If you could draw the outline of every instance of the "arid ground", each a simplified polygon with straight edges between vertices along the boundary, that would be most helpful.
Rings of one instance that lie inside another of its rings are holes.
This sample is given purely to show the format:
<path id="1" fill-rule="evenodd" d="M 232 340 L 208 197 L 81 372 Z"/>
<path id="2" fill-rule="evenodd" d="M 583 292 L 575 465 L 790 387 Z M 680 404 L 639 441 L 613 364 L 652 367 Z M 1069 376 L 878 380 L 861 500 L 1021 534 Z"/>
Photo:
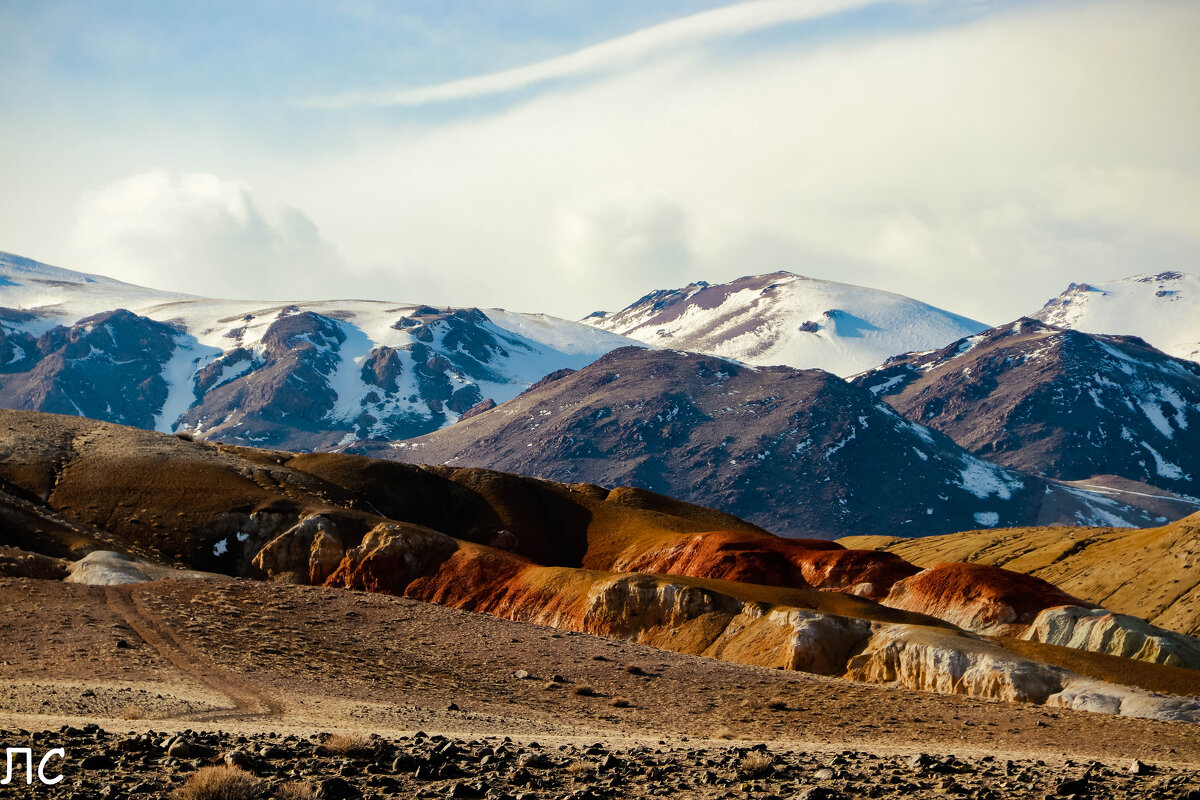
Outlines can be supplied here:
<path id="1" fill-rule="evenodd" d="M 276 787 L 295 780 L 319 796 L 643 797 L 666 792 L 679 797 L 1044 797 L 1048 796 L 1185 797 L 1200 785 L 1200 739 L 1191 726 L 920 693 L 673 653 L 631 643 L 528 625 L 391 596 L 229 579 L 157 581 L 121 587 L 92 587 L 47 580 L 0 578 L 0 729 L 5 747 L 31 746 L 37 755 L 61 742 L 69 750 L 55 787 L 11 785 L 0 792 L 76 797 L 166 796 L 200 767 L 234 749 L 250 754 L 249 768 Z M 357 756 L 315 756 L 320 734 L 379 735 Z M 190 742 L 191 758 L 165 755 L 175 733 Z"/>

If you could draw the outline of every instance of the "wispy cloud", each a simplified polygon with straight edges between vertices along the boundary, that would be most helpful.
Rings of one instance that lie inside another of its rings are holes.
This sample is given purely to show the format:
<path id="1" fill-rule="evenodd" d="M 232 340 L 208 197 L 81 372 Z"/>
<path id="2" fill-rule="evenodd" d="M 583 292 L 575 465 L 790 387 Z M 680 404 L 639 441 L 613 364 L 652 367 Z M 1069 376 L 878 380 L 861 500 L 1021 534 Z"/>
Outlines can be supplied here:
<path id="1" fill-rule="evenodd" d="M 713 40 L 741 35 L 781 25 L 831 16 L 868 6 L 896 3 L 903 0 L 752 0 L 745 3 L 709 10 L 656 25 L 567 54 L 532 64 L 437 84 L 403 89 L 359 90 L 305 100 L 300 105 L 317 108 L 341 109 L 362 106 L 414 106 L 508 93 L 554 80 L 599 75 L 633 65 L 651 55 L 667 53 Z"/>

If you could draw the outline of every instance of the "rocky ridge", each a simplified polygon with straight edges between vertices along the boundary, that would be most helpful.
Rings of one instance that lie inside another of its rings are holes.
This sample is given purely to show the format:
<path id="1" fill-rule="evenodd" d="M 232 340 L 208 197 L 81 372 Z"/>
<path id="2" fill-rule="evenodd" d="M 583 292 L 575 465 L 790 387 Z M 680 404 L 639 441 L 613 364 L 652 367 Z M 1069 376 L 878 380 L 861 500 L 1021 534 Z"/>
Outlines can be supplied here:
<path id="1" fill-rule="evenodd" d="M 869 392 L 822 371 L 740 365 L 723 359 L 673 351 L 624 348 L 608 354 L 583 369 L 531 389 L 511 401 L 438 432 L 404 442 L 354 445 L 352 451 L 409 462 L 490 468 L 565 482 L 582 482 L 610 486 L 627 484 L 723 510 L 783 536 L 828 538 L 866 532 L 916 536 L 985 527 L 1046 523 L 1149 525 L 1167 518 L 1111 497 L 1001 467 L 967 453 L 947 436 L 905 419 Z"/>
<path id="2" fill-rule="evenodd" d="M 1200 525 L 1200 512 L 1162 527 L 1138 530 L 1106 528 L 1063 528 L 1047 527 L 978 531 L 920 539 L 902 539 L 882 537 L 848 537 L 839 541 L 850 548 L 876 548 L 892 552 L 917 566 L 930 566 L 947 560 L 1002 567 L 1046 580 L 1075 596 L 1094 598 L 1115 612 L 1144 619 L 1160 627 L 1195 636 L 1200 634 Z M 1078 623 L 1064 618 L 1063 637 L 1083 635 L 1094 623 L 1088 615 L 1077 634 L 1073 629 Z"/>
<path id="3" fill-rule="evenodd" d="M 1022 319 L 955 342 L 940 350 L 902 355 L 851 379 L 915 422 L 943 432 L 972 453 L 1009 467 L 1071 481 L 1111 475 L 1184 494 L 1195 493 L 1200 470 L 1200 364 L 1166 355 L 1134 337 L 1089 334 Z"/>

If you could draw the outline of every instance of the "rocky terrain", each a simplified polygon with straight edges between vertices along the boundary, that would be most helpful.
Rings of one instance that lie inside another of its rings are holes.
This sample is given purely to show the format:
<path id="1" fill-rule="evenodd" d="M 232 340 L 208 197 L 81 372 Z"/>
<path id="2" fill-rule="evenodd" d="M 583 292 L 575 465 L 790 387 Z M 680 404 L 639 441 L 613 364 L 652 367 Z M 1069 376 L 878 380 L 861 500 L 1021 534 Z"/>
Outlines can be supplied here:
<path id="1" fill-rule="evenodd" d="M 1055 483 L 979 460 L 942 434 L 906 420 L 867 391 L 823 371 L 739 365 L 726 360 L 671 351 L 622 348 L 575 373 L 556 375 L 507 403 L 439 432 L 402 443 L 354 446 L 355 452 L 418 463 L 484 467 L 566 482 L 584 482 L 608 486 L 630 484 L 728 512 L 781 535 L 829 538 L 864 533 L 918 536 L 984 527 L 1055 523 L 1145 525 L 1167 518 L 1135 507 L 1137 495 L 1120 498 Z"/>
<path id="2" fill-rule="evenodd" d="M 161 292 L 0 254 L 0 406 L 78 415 L 163 431 L 190 431 L 193 435 L 232 442 L 314 450 L 356 440 L 405 438 L 447 426 L 472 409 L 507 400 L 555 369 L 580 367 L 629 340 L 579 324 L 542 315 L 352 300 L 290 303 L 215 300 Z"/>
<path id="3" fill-rule="evenodd" d="M 955 342 L 940 350 L 901 355 L 851 380 L 891 405 L 908 418 L 942 432 L 976 455 L 1012 468 L 1077 482 L 1098 475 L 1115 476 L 1184 494 L 1195 493 L 1200 473 L 1200 364 L 1166 355 L 1134 337 L 1086 334 L 1025 318 Z"/>
<path id="4" fill-rule="evenodd" d="M 1043 308 L 1030 316 L 1052 325 L 1101 334 L 1137 336 L 1170 355 L 1195 361 L 1200 360 L 1200 277 L 1175 270 L 1170 270 L 1154 274 L 1147 274 L 1111 281 L 1071 284 L 1063 293 L 1047 302 Z"/>
<path id="5" fill-rule="evenodd" d="M 845 377 L 867 369 L 898 353 L 941 347 L 949 342 L 984 330 L 983 324 L 903 296 L 864 287 L 808 278 L 785 271 L 747 277 L 716 286 L 699 281 L 679 289 L 654 291 L 615 313 L 595 312 L 582 322 L 656 346 L 721 356 L 756 365 L 785 365 L 797 368 L 819 368 Z"/>
<path id="6" fill-rule="evenodd" d="M 308 735 L 267 733 L 233 734 L 217 731 L 157 731 L 113 733 L 93 724 L 37 733 L 0 730 L 0 739 L 39 748 L 63 747 L 77 760 L 70 789 L 31 791 L 30 796 L 96 798 L 134 796 L 164 792 L 237 787 L 247 797 L 352 799 L 373 797 L 476 798 L 519 800 L 554 797 L 582 800 L 629 797 L 728 798 L 742 796 L 812 800 L 848 800 L 852 798 L 932 798 L 954 796 L 982 798 L 1131 797 L 1195 800 L 1200 797 L 1200 779 L 1188 766 L 1146 764 L 1134 758 L 1127 764 L 1086 759 L 998 758 L 994 755 L 883 754 L 867 751 L 814 752 L 784 743 L 703 741 L 698 743 L 654 741 L 638 744 L 577 743 L 545 744 L 497 736 L 468 737 L 418 731 L 411 735 L 389 736 L 322 732 Z"/>
<path id="7" fill-rule="evenodd" d="M 888 553 L 846 549 L 832 542 L 783 540 L 735 517 L 636 489 L 558 484 L 476 469 L 419 467 L 340 454 L 296 454 L 198 442 L 74 417 L 7 411 L 0 413 L 0 507 L 5 515 L 4 544 L 14 576 L 64 578 L 51 583 L 118 586 L 161 577 L 165 566 L 187 567 L 196 582 L 208 579 L 196 571 L 401 596 L 562 630 L 595 634 L 739 663 L 845 677 L 856 681 L 1164 720 L 1200 721 L 1200 642 L 1142 622 L 1106 613 L 1086 597 L 1072 596 L 1042 580 L 988 566 L 942 563 L 923 570 Z M 1086 624 L 1095 637 L 1076 635 Z"/>
<path id="8" fill-rule="evenodd" d="M 1 577 L 0 740 L 8 747 L 30 747 L 36 758 L 58 746 L 67 752 L 48 766 L 65 779 L 54 787 L 26 786 L 20 770 L 12 796 L 80 798 L 164 797 L 212 766 L 239 765 L 238 778 L 268 789 L 271 797 L 640 797 L 672 794 L 688 798 L 775 797 L 1130 797 L 1193 798 L 1200 752 L 1193 726 L 914 692 L 673 653 L 621 640 L 562 632 L 395 597 L 213 577 L 105 588 Z"/>

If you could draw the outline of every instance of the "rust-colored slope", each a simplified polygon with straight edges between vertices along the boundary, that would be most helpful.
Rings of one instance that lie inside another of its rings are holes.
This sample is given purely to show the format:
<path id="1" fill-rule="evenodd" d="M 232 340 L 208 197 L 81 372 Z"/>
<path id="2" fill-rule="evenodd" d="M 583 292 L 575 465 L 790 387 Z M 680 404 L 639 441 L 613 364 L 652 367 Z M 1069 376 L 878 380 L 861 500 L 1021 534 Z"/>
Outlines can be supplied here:
<path id="1" fill-rule="evenodd" d="M 883 603 L 891 607 L 930 614 L 969 630 L 998 634 L 1021 635 L 1044 610 L 1060 606 L 1077 606 L 1094 609 L 1095 605 L 1078 599 L 1039 579 L 987 565 L 960 563 L 939 563 L 895 584 Z"/>
<path id="2" fill-rule="evenodd" d="M 472 543 L 459 542 L 427 529 L 386 523 L 367 535 L 360 546 L 347 551 L 325 585 L 374 589 L 515 620 L 626 639 L 667 649 L 757 665 L 850 677 L 867 682 L 897 683 L 912 688 L 1166 719 L 1200 720 L 1200 704 L 1146 694 L 1169 684 L 1181 671 L 1044 645 L 977 638 L 924 615 L 883 606 L 848 594 L 665 575 L 629 574 L 537 565 L 519 556 Z M 1185 676 L 1175 692 L 1200 687 L 1200 678 Z M 392 584 L 378 584 L 371 573 L 382 568 Z M 295 556 L 304 556 L 297 548 L 285 550 Z"/>
<path id="3" fill-rule="evenodd" d="M 783 539 L 734 531 L 710 531 L 698 534 L 663 536 L 650 540 L 642 538 L 629 543 L 608 562 L 595 564 L 619 572 L 646 572 L 709 578 L 786 587 L 810 587 L 854 594 L 878 600 L 885 597 L 894 583 L 920 570 L 892 554 L 866 550 L 849 550 L 825 540 Z"/>
<path id="4" fill-rule="evenodd" d="M 975 531 L 923 539 L 900 539 L 880 537 L 850 537 L 840 541 L 849 546 L 882 548 L 922 567 L 945 561 L 963 561 L 1000 566 L 1040 578 L 1073 595 L 1089 599 L 1109 609 L 1142 618 L 1158 626 L 1195 636 L 1200 634 L 1200 513 L 1155 529 L 1069 528 L 1052 527 Z"/>

